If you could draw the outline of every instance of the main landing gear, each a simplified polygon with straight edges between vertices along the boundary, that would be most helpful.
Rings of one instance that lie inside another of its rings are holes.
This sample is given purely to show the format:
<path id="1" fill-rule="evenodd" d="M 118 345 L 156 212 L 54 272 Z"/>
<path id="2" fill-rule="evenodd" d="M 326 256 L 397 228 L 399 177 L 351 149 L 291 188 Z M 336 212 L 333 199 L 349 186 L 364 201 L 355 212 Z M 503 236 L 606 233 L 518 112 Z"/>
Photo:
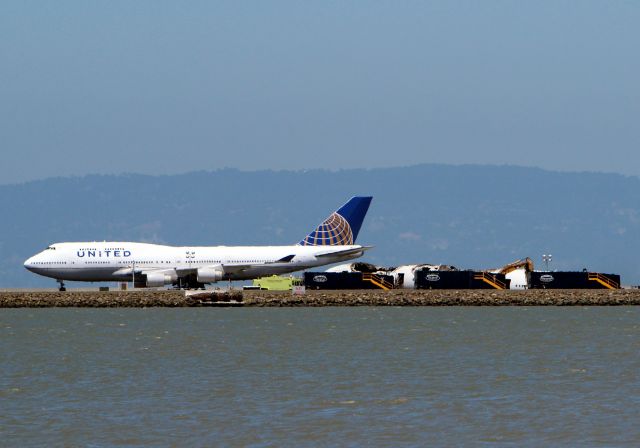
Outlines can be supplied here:
<path id="1" fill-rule="evenodd" d="M 66 288 L 64 284 L 63 280 L 58 280 L 56 281 L 60 284 L 59 291 L 61 292 L 65 292 L 66 290 Z"/>
<path id="2" fill-rule="evenodd" d="M 189 275 L 184 277 L 179 277 L 176 282 L 173 283 L 173 287 L 180 290 L 184 289 L 188 290 L 195 289 L 205 289 L 206 285 L 197 281 L 196 275 Z"/>

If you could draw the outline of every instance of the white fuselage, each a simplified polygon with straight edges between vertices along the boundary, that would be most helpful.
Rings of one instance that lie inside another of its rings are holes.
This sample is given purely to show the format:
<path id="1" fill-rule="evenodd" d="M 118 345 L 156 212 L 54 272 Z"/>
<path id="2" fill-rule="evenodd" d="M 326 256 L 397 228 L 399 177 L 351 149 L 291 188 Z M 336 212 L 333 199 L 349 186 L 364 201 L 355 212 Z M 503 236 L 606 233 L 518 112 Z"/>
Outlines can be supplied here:
<path id="1" fill-rule="evenodd" d="M 135 275 L 163 275 L 166 280 L 175 280 L 186 275 L 203 273 L 209 268 L 221 274 L 220 280 L 238 280 L 251 279 L 267 275 L 288 273 L 309 268 L 357 258 L 367 249 L 359 245 L 341 246 L 189 246 L 180 247 L 143 243 L 121 242 L 81 242 L 79 243 L 57 243 L 27 260 L 24 264 L 27 269 L 38 274 L 60 280 L 99 282 L 104 281 L 131 281 Z"/>
<path id="2" fill-rule="evenodd" d="M 529 288 L 529 276 L 524 268 L 520 268 L 512 271 L 506 274 L 506 279 L 510 280 L 510 289 L 515 290 L 524 290 Z"/>

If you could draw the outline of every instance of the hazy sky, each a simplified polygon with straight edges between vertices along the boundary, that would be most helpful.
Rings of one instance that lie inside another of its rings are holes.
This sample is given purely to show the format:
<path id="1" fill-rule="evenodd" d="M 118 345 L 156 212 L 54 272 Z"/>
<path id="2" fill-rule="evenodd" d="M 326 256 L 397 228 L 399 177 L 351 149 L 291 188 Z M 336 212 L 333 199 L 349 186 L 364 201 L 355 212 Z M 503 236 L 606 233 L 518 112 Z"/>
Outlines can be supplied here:
<path id="1" fill-rule="evenodd" d="M 248 169 L 348 168 L 408 165 L 425 162 L 511 164 L 557 169 L 607 171 L 640 176 L 640 1 L 391 1 L 387 2 L 171 1 L 5 1 L 0 2 L 0 184 L 53 176 L 127 172 L 170 173 L 225 167 Z"/>

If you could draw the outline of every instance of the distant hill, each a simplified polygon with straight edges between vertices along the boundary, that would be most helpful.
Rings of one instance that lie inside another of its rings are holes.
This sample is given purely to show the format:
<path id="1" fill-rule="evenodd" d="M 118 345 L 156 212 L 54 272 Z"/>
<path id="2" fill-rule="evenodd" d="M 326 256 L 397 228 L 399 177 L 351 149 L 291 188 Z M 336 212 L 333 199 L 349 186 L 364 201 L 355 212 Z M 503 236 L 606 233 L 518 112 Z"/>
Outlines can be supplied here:
<path id="1" fill-rule="evenodd" d="M 271 171 L 243 172 L 230 169 L 171 176 L 122 175 L 57 178 L 17 185 L 0 186 L 0 203 L 3 213 L 0 222 L 0 287 L 53 286 L 53 282 L 25 271 L 23 261 L 52 242 L 108 240 L 143 241 L 181 245 L 290 244 L 298 241 L 326 216 L 353 195 L 368 194 L 375 196 L 358 241 L 376 246 L 363 260 L 387 266 L 421 262 L 445 263 L 467 268 L 496 267 L 529 255 L 540 268 L 542 253 L 553 253 L 553 269 L 583 269 L 620 273 L 625 284 L 640 284 L 640 178 L 610 174 L 553 172 L 529 168 L 485 166 L 422 165 L 403 168 L 335 171 Z"/>

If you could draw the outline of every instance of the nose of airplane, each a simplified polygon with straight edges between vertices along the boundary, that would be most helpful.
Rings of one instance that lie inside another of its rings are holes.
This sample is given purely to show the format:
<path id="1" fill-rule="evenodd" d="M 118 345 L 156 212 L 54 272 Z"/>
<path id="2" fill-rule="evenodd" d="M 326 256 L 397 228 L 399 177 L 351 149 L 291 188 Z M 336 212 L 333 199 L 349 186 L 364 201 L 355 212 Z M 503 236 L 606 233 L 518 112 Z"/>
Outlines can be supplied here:
<path id="1" fill-rule="evenodd" d="M 34 257 L 31 257 L 24 262 L 24 267 L 28 270 L 33 270 L 34 266 Z"/>

